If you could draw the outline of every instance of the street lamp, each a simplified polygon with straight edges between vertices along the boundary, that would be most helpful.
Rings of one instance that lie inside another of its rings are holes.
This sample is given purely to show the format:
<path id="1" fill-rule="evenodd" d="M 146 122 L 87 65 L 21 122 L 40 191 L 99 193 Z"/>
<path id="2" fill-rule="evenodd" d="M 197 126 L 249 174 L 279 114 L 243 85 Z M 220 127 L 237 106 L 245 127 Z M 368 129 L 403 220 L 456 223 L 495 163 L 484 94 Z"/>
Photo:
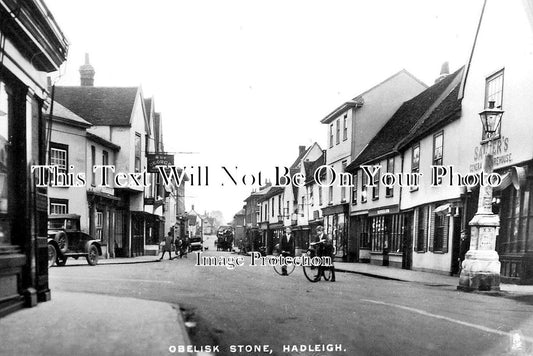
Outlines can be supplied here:
<path id="1" fill-rule="evenodd" d="M 504 112 L 503 110 L 495 108 L 494 105 L 494 101 L 489 101 L 489 107 L 479 113 L 482 124 L 484 135 L 484 139 L 490 140 L 494 138 L 494 134 L 498 132 L 501 123 L 501 119 Z"/>
<path id="2" fill-rule="evenodd" d="M 488 184 L 480 184 L 478 207 L 476 214 L 469 223 L 471 231 L 471 237 L 469 249 L 462 264 L 461 272 L 457 289 L 467 291 L 481 290 L 482 291 L 500 291 L 500 267 L 499 256 L 495 249 L 496 245 L 496 237 L 500 226 L 499 215 L 492 213 L 493 195 L 493 188 Z M 483 142 L 487 144 L 500 135 L 495 135 L 499 130 L 503 111 L 499 109 L 494 108 L 494 102 L 491 101 L 488 108 L 479 113 L 483 129 Z M 486 177 L 493 172 L 493 156 L 488 149 L 483 164 L 483 172 Z"/>

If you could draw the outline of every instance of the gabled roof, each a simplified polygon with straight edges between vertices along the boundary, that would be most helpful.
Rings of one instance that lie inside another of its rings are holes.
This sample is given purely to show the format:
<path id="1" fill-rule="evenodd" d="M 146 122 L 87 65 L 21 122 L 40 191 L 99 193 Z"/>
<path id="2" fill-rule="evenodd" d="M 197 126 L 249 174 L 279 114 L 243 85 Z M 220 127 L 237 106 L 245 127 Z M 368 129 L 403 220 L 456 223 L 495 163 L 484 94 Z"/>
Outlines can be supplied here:
<path id="1" fill-rule="evenodd" d="M 354 169 L 361 165 L 372 161 L 393 153 L 397 151 L 402 142 L 413 133 L 413 130 L 422 125 L 441 104 L 439 101 L 447 98 L 442 96 L 450 89 L 450 84 L 459 82 L 455 79 L 460 77 L 462 72 L 462 68 L 449 75 L 439 82 L 433 85 L 412 99 L 403 103 L 380 131 L 376 135 L 356 158 L 346 169 L 349 171 Z M 440 120 L 437 118 L 447 115 L 443 110 L 439 115 L 433 117 L 432 122 Z M 445 106 L 440 109 L 444 110 Z"/>
<path id="2" fill-rule="evenodd" d="M 68 124 L 85 128 L 92 126 L 92 124 L 73 112 L 57 102 L 54 102 L 53 111 L 52 115 L 55 120 Z M 48 110 L 47 114 L 50 115 L 50 110 L 52 107 L 50 106 Z"/>
<path id="3" fill-rule="evenodd" d="M 401 142 L 398 148 L 402 149 L 409 145 L 413 142 L 419 140 L 438 129 L 459 118 L 461 114 L 461 101 L 458 97 L 460 89 L 460 85 L 456 85 L 452 91 L 448 95 L 419 127 Z"/>
<path id="4" fill-rule="evenodd" d="M 102 87 L 80 86 L 70 87 L 60 86 L 55 87 L 55 100 L 76 114 L 82 117 L 94 125 L 119 126 L 129 126 L 136 97 L 140 88 L 136 87 Z"/>
<path id="5" fill-rule="evenodd" d="M 422 85 L 422 86 L 427 88 L 427 85 L 417 78 L 407 70 L 403 69 L 389 77 L 381 82 L 368 89 L 362 93 L 353 98 L 353 99 L 342 104 L 334 110 L 321 120 L 321 123 L 326 124 L 330 122 L 342 113 L 352 107 L 362 107 L 364 104 L 364 96 L 370 92 L 401 74 L 405 74 L 409 76 Z"/>
<path id="6" fill-rule="evenodd" d="M 314 177 L 315 171 L 321 166 L 325 164 L 326 164 L 326 154 L 324 150 L 320 157 L 316 160 L 312 162 L 305 162 L 305 172 L 306 176 L 305 185 L 307 185 L 311 184 L 315 182 Z"/>
<path id="7" fill-rule="evenodd" d="M 301 151 L 295 161 L 292 163 L 289 169 L 291 170 L 295 170 L 302 159 L 308 152 L 311 149 L 312 145 Z M 291 176 L 293 175 L 291 171 Z"/>

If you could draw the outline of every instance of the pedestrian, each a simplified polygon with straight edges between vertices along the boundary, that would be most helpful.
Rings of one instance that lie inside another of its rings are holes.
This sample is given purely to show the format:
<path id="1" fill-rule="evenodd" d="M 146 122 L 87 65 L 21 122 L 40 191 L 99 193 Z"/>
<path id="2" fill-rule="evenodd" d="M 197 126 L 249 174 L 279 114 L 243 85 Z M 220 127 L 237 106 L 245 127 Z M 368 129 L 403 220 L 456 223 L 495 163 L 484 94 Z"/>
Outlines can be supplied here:
<path id="1" fill-rule="evenodd" d="M 172 259 L 171 254 L 172 245 L 173 239 L 172 232 L 169 231 L 165 239 L 163 249 L 163 254 L 159 260 L 160 261 L 164 258 L 165 252 L 167 252 L 168 250 L 169 256 L 169 260 L 171 260 Z"/>
<path id="2" fill-rule="evenodd" d="M 282 257 L 283 256 L 288 257 L 286 256 L 294 257 L 295 251 L 295 239 L 293 235 L 292 236 L 292 231 L 290 227 L 287 227 L 283 236 L 282 237 L 280 245 L 281 249 L 281 250 Z M 287 265 L 283 264 L 285 265 L 282 265 L 282 275 L 286 276 L 287 274 Z"/>
<path id="3" fill-rule="evenodd" d="M 184 243 L 184 239 L 181 238 L 177 240 L 176 245 L 176 251 L 177 255 L 179 252 L 179 257 L 182 258 L 184 253 L 183 252 Z"/>
<path id="4" fill-rule="evenodd" d="M 324 228 L 320 225 L 316 227 L 316 233 L 317 237 L 316 242 L 322 242 L 323 244 L 322 248 L 319 249 L 322 250 L 321 256 L 329 256 L 331 259 L 331 281 L 335 283 L 335 269 L 333 263 L 334 251 L 333 240 L 331 236 L 324 233 Z"/>

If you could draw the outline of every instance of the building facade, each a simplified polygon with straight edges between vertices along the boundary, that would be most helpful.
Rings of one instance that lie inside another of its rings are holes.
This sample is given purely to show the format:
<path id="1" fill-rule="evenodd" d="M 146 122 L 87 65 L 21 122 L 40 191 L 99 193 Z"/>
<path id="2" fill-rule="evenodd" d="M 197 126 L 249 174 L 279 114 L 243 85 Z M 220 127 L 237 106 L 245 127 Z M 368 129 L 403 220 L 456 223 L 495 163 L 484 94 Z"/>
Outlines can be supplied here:
<path id="1" fill-rule="evenodd" d="M 47 263 L 47 189 L 36 186 L 31 166 L 46 163 L 47 136 L 44 114 L 50 102 L 46 79 L 47 74 L 56 72 L 66 59 L 68 43 L 60 29 L 53 19 L 44 3 L 38 0 L 32 0 L 23 2 L 5 1 L 0 4 L 0 50 L 2 58 L 0 62 L 0 279 L 0 316 L 17 310 L 24 306 L 34 306 L 39 301 L 50 300 Z M 10 14 L 18 13 L 16 18 Z"/>

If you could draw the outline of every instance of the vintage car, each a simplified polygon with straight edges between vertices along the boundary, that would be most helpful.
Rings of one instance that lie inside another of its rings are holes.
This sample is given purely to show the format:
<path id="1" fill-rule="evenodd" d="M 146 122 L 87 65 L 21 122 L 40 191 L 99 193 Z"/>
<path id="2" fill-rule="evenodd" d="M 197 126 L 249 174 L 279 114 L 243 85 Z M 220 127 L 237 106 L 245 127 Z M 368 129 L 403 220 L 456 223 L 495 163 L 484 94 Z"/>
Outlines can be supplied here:
<path id="1" fill-rule="evenodd" d="M 232 250 L 233 238 L 233 230 L 231 226 L 220 226 L 217 231 L 217 251 L 230 251 Z"/>
<path id="2" fill-rule="evenodd" d="M 84 232 L 80 231 L 80 216 L 75 214 L 58 214 L 56 215 L 49 215 L 48 220 L 48 267 L 52 267 L 56 262 L 58 266 L 64 266 L 70 256 L 76 259 L 80 257 L 85 257 L 89 265 L 96 266 L 99 257 L 102 253 L 100 242 Z"/>
<path id="3" fill-rule="evenodd" d="M 201 236 L 194 236 L 189 239 L 189 245 L 188 243 L 189 251 L 203 250 L 203 241 Z"/>

